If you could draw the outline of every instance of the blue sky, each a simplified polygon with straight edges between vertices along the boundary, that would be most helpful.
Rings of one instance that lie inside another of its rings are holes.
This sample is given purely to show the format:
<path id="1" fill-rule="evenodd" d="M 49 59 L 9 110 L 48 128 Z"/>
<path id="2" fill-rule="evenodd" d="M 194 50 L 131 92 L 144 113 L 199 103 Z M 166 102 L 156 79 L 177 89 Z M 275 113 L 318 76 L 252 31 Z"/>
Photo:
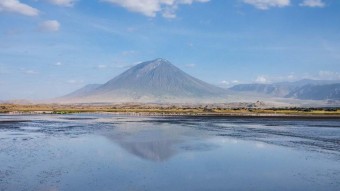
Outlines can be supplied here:
<path id="1" fill-rule="evenodd" d="M 263 83 L 298 80 L 303 78 L 340 80 L 340 1 L 336 0 L 171 0 L 0 0 L 0 99 L 41 99 L 63 95 L 90 83 L 103 83 L 139 62 L 160 58 L 164 58 L 191 75 L 213 84 L 226 87 L 239 83 Z"/>

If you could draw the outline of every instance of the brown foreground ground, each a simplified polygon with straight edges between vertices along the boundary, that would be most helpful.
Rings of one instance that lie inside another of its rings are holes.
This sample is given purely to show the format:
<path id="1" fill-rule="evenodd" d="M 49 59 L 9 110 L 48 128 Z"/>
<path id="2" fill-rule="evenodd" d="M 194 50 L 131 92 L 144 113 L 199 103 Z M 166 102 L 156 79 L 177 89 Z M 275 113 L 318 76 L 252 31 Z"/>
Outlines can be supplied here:
<path id="1" fill-rule="evenodd" d="M 261 107 L 261 105 L 254 103 L 220 104 L 196 105 L 174 104 L 140 104 L 126 103 L 124 104 L 69 104 L 65 105 L 57 104 L 0 104 L 0 113 L 7 113 L 14 114 L 18 113 L 47 114 L 68 114 L 75 113 L 98 112 L 107 112 L 120 114 L 139 115 L 177 115 L 200 116 L 243 116 L 250 117 L 248 116 L 261 117 L 311 117 L 340 118 L 340 108 L 303 108 L 291 107 L 275 108 Z"/>

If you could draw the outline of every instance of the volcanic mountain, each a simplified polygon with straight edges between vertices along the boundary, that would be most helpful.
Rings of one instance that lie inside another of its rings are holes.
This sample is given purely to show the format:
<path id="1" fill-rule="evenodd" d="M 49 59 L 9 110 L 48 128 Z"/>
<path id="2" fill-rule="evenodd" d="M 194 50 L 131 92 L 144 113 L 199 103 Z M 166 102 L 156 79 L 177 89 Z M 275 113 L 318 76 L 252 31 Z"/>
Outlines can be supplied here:
<path id="1" fill-rule="evenodd" d="M 84 87 L 59 99 L 60 101 L 89 103 L 98 102 L 189 102 L 207 100 L 211 100 L 216 101 L 216 99 L 222 100 L 224 96 L 228 93 L 228 90 L 223 89 L 209 84 L 187 74 L 166 60 L 162 59 L 153 60 L 141 63 L 131 68 L 104 84 L 91 84 Z"/>

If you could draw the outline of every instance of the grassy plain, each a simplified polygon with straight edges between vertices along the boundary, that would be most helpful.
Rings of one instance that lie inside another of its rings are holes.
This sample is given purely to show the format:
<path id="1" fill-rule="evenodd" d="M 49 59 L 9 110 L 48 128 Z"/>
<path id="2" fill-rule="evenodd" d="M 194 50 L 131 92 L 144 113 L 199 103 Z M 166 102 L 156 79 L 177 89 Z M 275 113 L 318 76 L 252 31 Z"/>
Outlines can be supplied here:
<path id="1" fill-rule="evenodd" d="M 299 108 L 295 107 L 273 108 L 249 107 L 231 107 L 227 105 L 179 105 L 181 104 L 173 105 L 141 104 L 77 104 L 73 105 L 47 104 L 0 104 L 0 113 L 37 113 L 56 114 L 87 113 L 100 112 L 121 113 L 143 115 L 186 115 L 219 116 L 280 116 L 287 117 L 291 116 L 312 117 L 340 117 L 340 108 Z"/>

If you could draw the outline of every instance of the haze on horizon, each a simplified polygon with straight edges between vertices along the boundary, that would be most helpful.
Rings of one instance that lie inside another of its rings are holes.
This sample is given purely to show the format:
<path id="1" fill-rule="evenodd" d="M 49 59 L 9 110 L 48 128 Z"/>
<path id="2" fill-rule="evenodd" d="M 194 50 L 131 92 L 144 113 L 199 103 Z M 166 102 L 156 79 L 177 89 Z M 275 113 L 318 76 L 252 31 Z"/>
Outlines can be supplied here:
<path id="1" fill-rule="evenodd" d="M 228 1 L 206 0 L 98 0 L 91 1 L 78 0 L 0 0 L 0 100 L 13 99 L 39 99 L 55 97 L 67 94 L 87 84 L 106 82 L 137 63 L 158 58 L 164 58 L 191 75 L 215 85 L 227 87 L 240 83 L 263 83 L 300 80 L 305 78 L 323 80 L 340 80 L 340 2 L 335 0 L 232 0 Z"/>

